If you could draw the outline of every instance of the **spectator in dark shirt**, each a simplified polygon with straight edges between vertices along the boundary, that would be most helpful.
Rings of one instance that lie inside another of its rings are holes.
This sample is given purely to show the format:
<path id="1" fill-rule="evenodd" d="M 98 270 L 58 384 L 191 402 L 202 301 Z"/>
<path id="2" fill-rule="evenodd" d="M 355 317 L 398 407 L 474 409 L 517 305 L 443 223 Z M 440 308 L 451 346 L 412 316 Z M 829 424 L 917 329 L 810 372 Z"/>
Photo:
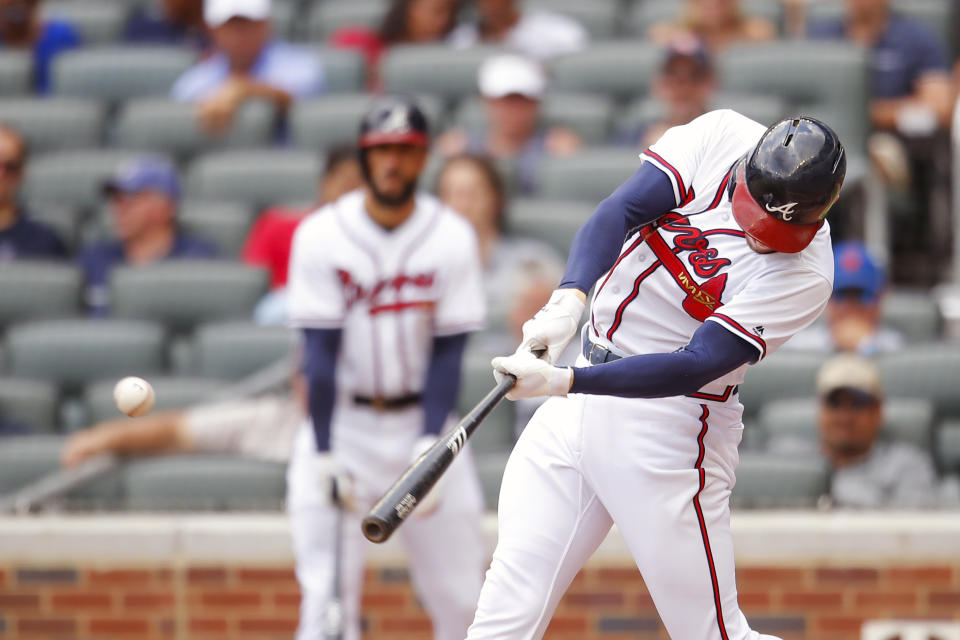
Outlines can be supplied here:
<path id="1" fill-rule="evenodd" d="M 78 47 L 81 43 L 81 39 L 75 28 L 67 21 L 54 19 L 45 21 L 40 19 L 40 0 L 0 0 L 0 48 L 23 49 L 32 51 L 34 62 L 34 82 L 37 93 L 46 94 L 50 87 L 51 68 L 54 57 L 62 51 Z"/>
<path id="2" fill-rule="evenodd" d="M 86 280 L 85 301 L 93 315 L 105 315 L 109 304 L 109 273 L 115 266 L 127 264 L 147 266 L 161 260 L 181 258 L 208 258 L 217 255 L 212 243 L 182 233 L 177 227 L 175 218 L 180 192 L 179 181 L 175 168 L 165 160 L 144 157 L 124 166 L 105 186 L 105 192 L 109 196 L 116 239 L 97 243 L 86 248 L 79 258 Z"/>
<path id="3" fill-rule="evenodd" d="M 179 46 L 187 46 L 194 49 L 203 50 L 210 44 L 203 18 L 203 0 L 154 0 L 151 4 L 135 7 L 127 22 L 124 31 L 124 40 L 134 43 Z"/>
<path id="4" fill-rule="evenodd" d="M 66 250 L 64 244 L 54 231 L 46 225 L 31 219 L 19 203 L 19 192 L 27 160 L 28 152 L 26 141 L 16 130 L 0 125 L 0 263 L 16 259 L 61 259 L 66 257 Z"/>

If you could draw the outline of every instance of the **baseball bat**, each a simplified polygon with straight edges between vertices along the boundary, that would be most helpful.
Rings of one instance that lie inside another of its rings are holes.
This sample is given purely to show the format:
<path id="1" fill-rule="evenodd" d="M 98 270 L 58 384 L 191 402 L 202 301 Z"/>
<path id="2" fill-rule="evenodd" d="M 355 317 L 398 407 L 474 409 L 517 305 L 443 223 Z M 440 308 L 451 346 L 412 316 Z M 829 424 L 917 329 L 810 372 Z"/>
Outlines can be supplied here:
<path id="1" fill-rule="evenodd" d="M 507 373 L 500 381 L 456 426 L 440 437 L 436 443 L 411 465 L 369 512 L 362 522 L 362 530 L 365 537 L 375 543 L 385 542 L 410 514 L 448 468 L 477 428 L 513 387 L 516 383 L 516 377 Z"/>

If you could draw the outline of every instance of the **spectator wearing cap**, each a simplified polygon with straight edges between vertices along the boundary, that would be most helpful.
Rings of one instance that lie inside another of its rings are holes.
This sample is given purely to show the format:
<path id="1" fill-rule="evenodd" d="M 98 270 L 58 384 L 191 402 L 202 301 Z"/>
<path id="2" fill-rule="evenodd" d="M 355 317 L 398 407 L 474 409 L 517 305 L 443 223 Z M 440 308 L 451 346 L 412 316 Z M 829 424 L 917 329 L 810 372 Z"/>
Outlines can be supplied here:
<path id="1" fill-rule="evenodd" d="M 184 258 L 211 258 L 216 256 L 216 250 L 211 243 L 181 232 L 176 225 L 176 214 L 180 193 L 179 181 L 175 168 L 166 160 L 143 157 L 123 166 L 103 189 L 109 198 L 115 239 L 93 244 L 84 249 L 78 259 L 86 279 L 85 302 L 93 315 L 105 315 L 109 305 L 109 276 L 112 269 L 119 265 L 147 266 L 161 260 Z"/>
<path id="2" fill-rule="evenodd" d="M 644 148 L 650 146 L 669 128 L 687 123 L 708 111 L 710 100 L 716 89 L 716 81 L 713 63 L 709 52 L 701 41 L 689 35 L 682 35 L 672 40 L 666 48 L 662 62 L 652 86 L 652 91 L 658 111 L 658 118 L 643 123 L 635 130 L 627 132 L 621 136 L 627 144 Z"/>
<path id="3" fill-rule="evenodd" d="M 238 109 L 248 100 L 256 99 L 269 101 L 280 114 L 285 114 L 293 99 L 312 96 L 322 92 L 325 76 L 319 58 L 309 50 L 272 39 L 271 30 L 271 0 L 204 0 L 204 19 L 210 31 L 215 51 L 212 55 L 184 73 L 173 85 L 172 96 L 176 101 L 197 103 L 200 125 L 213 133 L 226 131 Z"/>
<path id="4" fill-rule="evenodd" d="M 66 259 L 66 248 L 56 233 L 47 225 L 32 219 L 21 203 L 19 195 L 28 155 L 28 147 L 25 140 L 19 132 L 11 128 L 0 125 L 0 263 L 17 259 Z"/>
<path id="5" fill-rule="evenodd" d="M 466 153 L 488 155 L 498 160 L 514 161 L 519 190 L 527 195 L 536 191 L 535 178 L 538 166 L 543 157 L 571 155 L 581 148 L 581 140 L 574 131 L 561 127 L 544 127 L 541 118 L 542 99 L 547 89 L 547 75 L 539 62 L 516 54 L 500 54 L 488 59 L 481 65 L 478 76 L 478 88 L 483 99 L 486 116 L 485 130 L 471 131 L 460 128 L 446 132 L 437 140 L 437 149 L 442 155 L 450 156 Z"/>
<path id="6" fill-rule="evenodd" d="M 666 44 L 678 36 L 692 35 L 703 41 L 712 52 L 716 53 L 730 45 L 771 41 L 777 37 L 776 27 L 769 21 L 758 17 L 745 15 L 738 0 L 685 0 L 680 20 L 654 23 L 648 31 L 647 37 L 655 43 Z"/>
<path id="7" fill-rule="evenodd" d="M 817 377 L 816 386 L 819 398 L 819 431 L 821 451 L 832 467 L 830 494 L 835 506 L 857 508 L 917 508 L 934 506 L 938 499 L 938 482 L 931 455 L 910 444 L 884 440 L 880 436 L 883 419 L 883 394 L 880 379 L 875 366 L 870 360 L 851 354 L 843 354 L 834 357 L 822 366 Z"/>
<path id="8" fill-rule="evenodd" d="M 81 46 L 81 36 L 70 22 L 60 19 L 42 19 L 40 15 L 41 0 L 0 0 L 0 49 L 19 49 L 28 50 L 32 53 L 34 65 L 34 85 L 37 93 L 44 94 L 49 92 L 51 68 L 54 58 L 63 51 Z"/>
<path id="9" fill-rule="evenodd" d="M 902 348 L 903 338 L 899 332 L 881 324 L 882 299 L 886 284 L 884 271 L 870 255 L 865 246 L 859 242 L 850 241 L 837 244 L 834 248 L 834 282 L 832 295 L 826 309 L 826 325 L 819 323 L 798 334 L 785 344 L 786 348 L 819 352 L 842 351 L 868 356 L 893 352 Z"/>
<path id="10" fill-rule="evenodd" d="M 131 13 L 124 28 L 124 40 L 131 43 L 183 46 L 202 51 L 210 44 L 203 17 L 203 4 L 201 0 L 155 0 L 147 4 L 136 6 Z"/>
<path id="11" fill-rule="evenodd" d="M 450 35 L 450 43 L 457 48 L 467 48 L 483 44 L 501 45 L 535 59 L 546 60 L 582 50 L 589 44 L 589 35 L 583 25 L 569 17 L 544 10 L 523 8 L 518 0 L 476 0 L 477 21 L 460 25 Z"/>

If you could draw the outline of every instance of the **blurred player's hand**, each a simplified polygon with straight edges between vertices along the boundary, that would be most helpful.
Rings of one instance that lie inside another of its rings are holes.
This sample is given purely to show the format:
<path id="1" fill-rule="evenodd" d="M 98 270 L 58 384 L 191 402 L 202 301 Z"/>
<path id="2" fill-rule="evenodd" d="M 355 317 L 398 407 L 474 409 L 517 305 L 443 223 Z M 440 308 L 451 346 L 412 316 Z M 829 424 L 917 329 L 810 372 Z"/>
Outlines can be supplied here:
<path id="1" fill-rule="evenodd" d="M 199 103 L 197 110 L 197 117 L 202 128 L 211 133 L 222 134 L 230 127 L 236 112 L 249 95 L 251 82 L 246 76 L 232 75 L 214 95 Z"/>
<path id="2" fill-rule="evenodd" d="M 311 463 L 314 475 L 322 489 L 322 495 L 328 495 L 332 505 L 345 510 L 352 511 L 356 510 L 357 504 L 356 492 L 353 479 L 349 473 L 337 459 L 330 452 L 314 455 Z"/>
<path id="3" fill-rule="evenodd" d="M 517 377 L 517 383 L 506 397 L 511 400 L 552 395 L 565 396 L 569 391 L 573 378 L 572 368 L 566 367 L 556 367 L 529 353 L 517 353 L 511 356 L 494 358 L 491 363 L 494 369 L 494 376 L 498 384 L 503 378 L 505 374 L 509 373 Z"/>
<path id="4" fill-rule="evenodd" d="M 524 323 L 522 330 L 523 338 L 516 354 L 537 352 L 546 349 L 542 357 L 543 362 L 553 365 L 575 335 L 585 307 L 585 294 L 577 289 L 556 289 L 545 306 L 531 319 Z"/>
<path id="5" fill-rule="evenodd" d="M 427 494 L 420 500 L 414 513 L 414 517 L 427 517 L 436 511 L 440 504 L 444 493 L 446 481 L 446 474 L 443 474 Z M 424 435 L 417 440 L 414 445 L 411 458 L 411 463 L 418 459 L 437 442 L 438 437 L 430 435 Z"/>
<path id="6" fill-rule="evenodd" d="M 107 447 L 103 433 L 96 430 L 85 430 L 72 434 L 66 441 L 61 452 L 60 461 L 63 468 L 70 468 L 80 464 L 84 461 L 106 451 Z"/>

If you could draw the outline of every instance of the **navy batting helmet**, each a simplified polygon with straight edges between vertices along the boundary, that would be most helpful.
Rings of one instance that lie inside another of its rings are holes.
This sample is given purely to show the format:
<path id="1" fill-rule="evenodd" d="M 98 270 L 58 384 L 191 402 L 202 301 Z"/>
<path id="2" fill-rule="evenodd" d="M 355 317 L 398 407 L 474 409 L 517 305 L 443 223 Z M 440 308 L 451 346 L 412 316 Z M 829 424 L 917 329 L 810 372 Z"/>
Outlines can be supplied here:
<path id="1" fill-rule="evenodd" d="M 753 150 L 736 164 L 731 198 L 733 213 L 738 223 L 750 237 L 778 252 L 795 253 L 805 248 L 812 240 L 822 225 L 825 216 L 837 198 L 845 176 L 846 160 L 844 148 L 835 132 L 821 121 L 806 116 L 781 121 L 768 128 Z"/>
<path id="2" fill-rule="evenodd" d="M 398 97 L 390 97 L 379 100 L 372 105 L 361 120 L 357 145 L 361 150 L 373 146 L 389 144 L 408 144 L 427 147 L 429 143 L 428 123 L 425 115 L 416 103 L 409 99 Z"/>

